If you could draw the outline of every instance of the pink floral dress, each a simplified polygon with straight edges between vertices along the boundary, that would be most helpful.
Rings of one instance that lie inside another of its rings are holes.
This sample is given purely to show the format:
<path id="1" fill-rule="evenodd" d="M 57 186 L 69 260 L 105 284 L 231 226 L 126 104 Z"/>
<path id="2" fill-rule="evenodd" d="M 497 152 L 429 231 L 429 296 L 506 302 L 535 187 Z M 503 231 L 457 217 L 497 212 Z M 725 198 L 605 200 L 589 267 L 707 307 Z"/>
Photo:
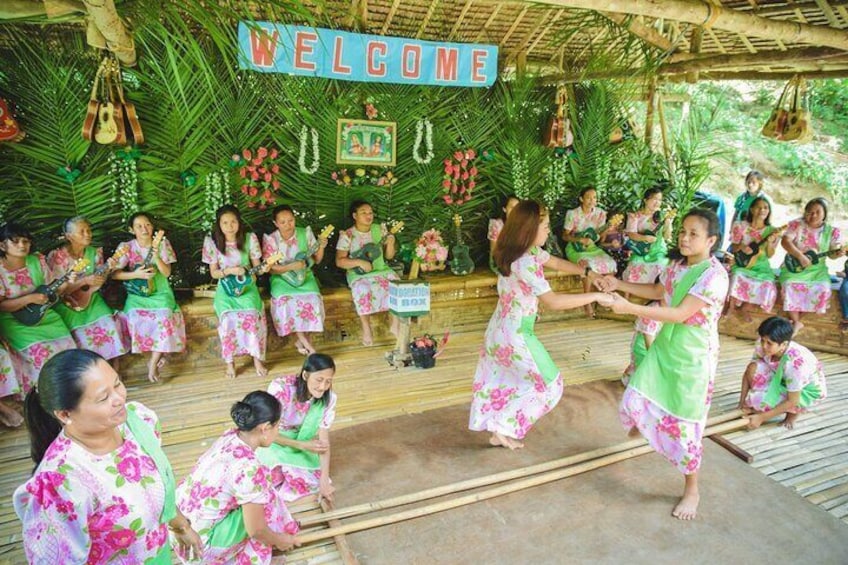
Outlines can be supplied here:
<path id="1" fill-rule="evenodd" d="M 273 548 L 249 537 L 232 547 L 213 547 L 208 542 L 211 529 L 232 511 L 245 504 L 260 504 L 264 506 L 266 522 L 271 530 L 280 533 L 297 534 L 299 527 L 291 516 L 286 506 L 273 489 L 271 472 L 259 462 L 253 450 L 238 437 L 237 430 L 233 429 L 224 433 L 201 457 L 189 475 L 178 485 L 176 497 L 178 508 L 191 522 L 194 529 L 200 536 L 204 546 L 203 556 L 200 560 L 188 561 L 180 553 L 174 539 L 172 546 L 183 563 L 196 563 L 206 565 L 241 564 L 266 565 L 271 563 Z"/>
<path id="2" fill-rule="evenodd" d="M 20 385 L 16 376 L 14 365 L 10 354 L 4 343 L 0 342 L 0 399 L 20 393 Z"/>
<path id="3" fill-rule="evenodd" d="M 826 313 L 830 303 L 831 293 L 831 284 L 829 280 L 817 282 L 802 281 L 798 280 L 788 281 L 781 280 L 783 293 L 783 309 L 788 312 L 813 312 L 821 314 Z M 810 228 L 803 219 L 799 218 L 790 222 L 784 236 L 792 241 L 802 253 L 810 250 L 819 251 L 819 245 L 825 226 L 814 229 Z M 843 244 L 840 230 L 833 226 L 830 244 L 830 249 L 837 249 Z"/>
<path id="4" fill-rule="evenodd" d="M 284 337 L 294 332 L 323 332 L 325 313 L 323 298 L 319 292 L 307 292 L 289 295 L 285 293 L 275 296 L 272 288 L 271 315 L 276 332 L 280 337 Z M 296 234 L 285 241 L 279 231 L 275 231 L 263 236 L 263 258 L 278 252 L 283 254 L 283 262 L 293 261 L 299 252 L 299 248 Z M 311 248 L 318 243 L 310 227 L 306 227 L 307 248 Z"/>
<path id="5" fill-rule="evenodd" d="M 127 329 L 131 339 L 131 353 L 159 352 L 168 353 L 184 351 L 186 342 L 184 318 L 171 293 L 167 304 L 159 301 L 155 302 L 143 297 L 128 297 L 127 303 L 118 316 Z M 121 269 L 129 266 L 142 264 L 150 247 L 141 247 L 137 240 L 133 240 L 121 243 L 118 248 L 128 247 L 127 253 L 120 257 L 115 267 Z M 174 251 L 168 240 L 164 237 L 159 248 L 159 255 L 165 263 L 172 264 L 177 261 Z M 162 289 L 158 289 L 153 296 L 157 296 Z"/>
<path id="6" fill-rule="evenodd" d="M 730 293 L 731 298 L 744 302 L 761 306 L 764 311 L 771 312 L 774 306 L 777 296 L 777 290 L 776 277 L 772 274 L 770 278 L 758 277 L 748 269 L 742 269 L 735 265 L 732 270 Z M 742 221 L 734 223 L 731 229 L 731 243 L 745 246 L 753 242 L 764 242 L 764 232 L 766 228 L 760 229 L 754 229 L 748 222 Z M 768 264 L 768 258 L 764 253 L 757 262 L 764 261 Z"/>
<path id="7" fill-rule="evenodd" d="M 296 397 L 296 383 L 299 375 L 286 375 L 273 380 L 268 387 L 268 392 L 279 400 L 282 410 L 279 426 L 281 432 L 295 430 L 300 428 L 314 399 L 306 402 L 297 402 Z M 272 468 L 272 474 L 282 482 L 275 482 L 278 494 L 286 501 L 293 501 L 318 491 L 321 474 L 321 469 L 313 470 L 287 465 L 279 465 Z M 327 391 L 328 398 L 323 410 L 323 415 L 318 428 L 329 430 L 334 421 L 337 396 L 331 391 Z"/>
<path id="8" fill-rule="evenodd" d="M 374 274 L 370 273 L 355 280 L 350 286 L 355 308 L 358 316 L 373 314 L 388 310 L 389 281 L 399 278 L 392 270 L 384 270 Z M 360 249 L 366 244 L 373 241 L 371 232 L 360 232 L 354 226 L 341 232 L 336 247 L 337 251 L 347 251 L 351 254 Z M 381 224 L 380 228 L 383 238 L 387 237 L 388 231 L 385 225 Z"/>
<path id="9" fill-rule="evenodd" d="M 655 262 L 639 261 L 637 255 L 633 252 L 629 263 L 622 276 L 623 280 L 627 282 L 640 283 L 654 283 L 658 277 L 664 270 L 668 260 Z M 625 232 L 630 233 L 643 233 L 647 231 L 655 231 L 663 227 L 653 220 L 653 214 L 647 214 L 640 211 L 627 213 Z M 662 237 L 661 232 L 656 237 Z"/>
<path id="10" fill-rule="evenodd" d="M 703 435 L 706 423 L 706 415 L 702 421 L 690 421 L 673 416 L 629 385 L 624 393 L 619 410 L 620 420 L 626 429 L 637 427 L 653 448 L 664 456 L 684 474 L 690 474 L 697 471 L 701 463 Z M 706 355 L 709 360 L 709 383 L 704 400 L 708 411 L 711 402 L 719 352 L 718 324 L 728 290 L 729 282 L 726 270 L 718 260 L 711 256 L 709 266 L 687 293 L 705 302 L 705 306 L 683 323 L 689 326 L 696 326 L 707 330 L 709 336 L 707 351 L 692 353 Z M 664 302 L 671 305 L 674 288 L 689 268 L 684 262 L 676 261 L 667 266 L 659 281 L 665 286 Z"/>
<path id="11" fill-rule="evenodd" d="M 538 296 L 552 291 L 544 276 L 543 265 L 551 257 L 546 251 L 535 248 L 512 263 L 510 277 L 498 276 L 498 303 L 487 328 L 473 382 L 469 430 L 495 432 L 521 440 L 536 422 L 558 403 L 563 393 L 563 378 L 544 350 L 540 351 L 531 327 L 538 311 Z"/>
<path id="12" fill-rule="evenodd" d="M 8 353 L 10 354 L 21 392 L 25 394 L 37 383 L 39 373 L 45 362 L 58 352 L 77 347 L 70 332 L 52 308 L 47 313 L 45 320 L 55 317 L 52 321 L 51 327 L 63 328 L 63 330 L 49 333 L 54 337 L 38 334 L 40 326 L 25 326 L 12 320 L 6 330 L 0 329 L 9 347 Z M 0 261 L 0 299 L 13 299 L 33 292 L 36 288 L 27 266 L 10 271 Z M 49 285 L 54 279 L 43 255 L 37 254 L 37 260 L 44 278 L 44 283 Z"/>
<path id="13" fill-rule="evenodd" d="M 797 412 L 802 412 L 818 404 L 826 398 L 827 394 L 825 374 L 822 364 L 808 348 L 791 340 L 784 355 L 788 357 L 787 361 L 784 366 L 783 379 L 786 385 L 786 390 L 793 392 L 800 392 L 809 385 L 817 386 L 820 395 L 815 401 L 802 409 L 796 409 Z M 760 412 L 765 412 L 775 407 L 766 402 L 767 393 L 771 382 L 777 372 L 781 359 L 773 359 L 763 354 L 761 338 L 757 338 L 751 362 L 756 364 L 753 381 L 745 400 L 744 405 Z M 786 401 L 787 396 L 784 392 L 780 398 L 780 402 Z"/>
<path id="14" fill-rule="evenodd" d="M 235 356 L 248 355 L 264 361 L 267 341 L 267 325 L 264 309 L 258 310 L 245 306 L 245 309 L 232 309 L 219 314 L 218 332 L 222 350 L 222 359 L 231 364 Z M 220 269 L 243 266 L 242 255 L 235 242 L 226 242 L 226 254 L 221 253 L 210 236 L 205 236 L 202 253 L 202 262 L 209 264 L 217 264 Z M 250 260 L 261 260 L 262 253 L 258 238 L 255 233 L 249 233 L 245 243 Z"/>
<path id="15" fill-rule="evenodd" d="M 107 306 L 99 293 L 94 293 L 88 307 L 82 312 L 76 312 L 63 307 L 58 311 L 70 329 L 76 343 L 80 348 L 93 350 L 108 360 L 123 355 L 129 351 L 129 336 L 125 334 L 125 328 L 119 321 L 113 310 Z M 50 252 L 47 257 L 47 262 L 56 277 L 61 276 L 70 270 L 77 261 L 64 246 Z M 96 248 L 96 264 L 88 266 L 81 276 L 89 275 L 98 267 L 104 264 L 102 248 Z"/>
<path id="16" fill-rule="evenodd" d="M 168 540 L 167 525 L 159 522 L 165 499 L 165 486 L 154 462 L 140 447 L 126 424 L 118 426 L 125 441 L 120 448 L 106 455 L 95 455 L 67 437 L 63 430 L 52 443 L 32 477 L 15 491 L 13 499 L 15 511 L 23 523 L 23 544 L 28 562 L 35 564 L 56 564 L 75 563 L 122 565 L 140 564 L 155 556 Z M 159 438 L 158 421 L 153 412 L 139 403 L 133 403 L 141 420 L 153 427 Z"/>
<path id="17" fill-rule="evenodd" d="M 567 211 L 564 222 L 563 230 L 575 235 L 589 228 L 594 228 L 599 234 L 607 220 L 606 210 L 595 207 L 588 214 L 583 211 L 582 206 Z M 588 253 L 571 253 L 572 245 L 568 245 L 565 250 L 570 261 L 576 262 L 584 258 L 593 272 L 601 274 L 614 274 L 616 270 L 615 260 L 598 246 Z"/>
<path id="18" fill-rule="evenodd" d="M 489 220 L 487 232 L 487 239 L 490 241 L 496 241 L 498 237 L 504 226 L 504 220 L 500 218 L 496 218 Z"/>

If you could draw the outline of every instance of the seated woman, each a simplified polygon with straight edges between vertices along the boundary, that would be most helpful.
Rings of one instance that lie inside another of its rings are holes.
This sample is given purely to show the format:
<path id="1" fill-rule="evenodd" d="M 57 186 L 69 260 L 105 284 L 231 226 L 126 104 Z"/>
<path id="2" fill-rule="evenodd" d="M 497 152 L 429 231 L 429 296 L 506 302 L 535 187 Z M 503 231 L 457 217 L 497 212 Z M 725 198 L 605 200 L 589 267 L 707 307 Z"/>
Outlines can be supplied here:
<path id="1" fill-rule="evenodd" d="M 113 309 L 108 306 L 98 291 L 105 282 L 113 263 L 104 266 L 103 249 L 91 247 L 92 235 L 90 223 L 83 216 L 76 216 L 65 221 L 63 228 L 66 244 L 55 249 L 48 254 L 46 261 L 55 276 L 60 276 L 70 271 L 77 260 L 84 258 L 88 261 L 88 265 L 65 290 L 65 302 L 56 303 L 55 309 L 70 330 L 77 345 L 82 348 L 94 351 L 112 362 L 117 371 L 118 358 L 129 351 L 129 338 L 125 335 L 123 326 L 119 322 Z M 66 302 L 75 306 L 69 308 Z"/>
<path id="2" fill-rule="evenodd" d="M 45 362 L 58 352 L 76 347 L 70 331 L 57 313 L 51 308 L 46 311 L 40 321 L 33 325 L 24 324 L 14 317 L 13 313 L 30 305 L 42 305 L 48 303 L 49 296 L 34 291 L 41 285 L 53 283 L 54 278 L 42 254 L 31 253 L 33 237 L 25 227 L 17 223 L 9 222 L 0 229 L 0 336 L 9 344 L 9 350 L 22 391 L 25 395 L 35 385 L 40 371 Z M 55 289 L 58 294 L 64 292 L 68 282 Z"/>
<path id="3" fill-rule="evenodd" d="M 314 353 L 307 357 L 299 374 L 280 377 L 270 383 L 268 390 L 280 403 L 282 411 L 279 426 L 279 433 L 270 448 L 257 450 L 258 459 L 271 469 L 277 491 L 287 502 L 315 493 L 332 501 L 334 489 L 329 476 L 330 452 L 329 431 L 335 417 L 336 396 L 331 389 L 335 368 L 334 360 L 326 354 Z"/>
<path id="4" fill-rule="evenodd" d="M 110 564 L 125 563 L 163 565 L 172 563 L 167 529 L 173 533 L 174 544 L 184 551 L 200 556 L 200 538 L 174 503 L 175 480 L 170 464 L 161 447 L 159 423 L 156 414 L 141 404 L 127 401 L 127 390 L 119 376 L 104 358 L 89 350 L 73 349 L 58 353 L 43 365 L 37 387 L 28 393 L 25 402 L 32 457 L 37 465 L 32 477 L 15 491 L 13 499 L 15 511 L 23 524 L 23 545 L 28 562 L 35 564 Z"/>
<path id="5" fill-rule="evenodd" d="M 225 376 L 231 379 L 236 377 L 234 356 L 247 355 L 252 357 L 257 376 L 264 377 L 268 374 L 264 362 L 267 340 L 267 328 L 264 306 L 255 281 L 248 273 L 248 268 L 261 266 L 259 273 L 267 272 L 269 265 L 261 265 L 262 251 L 256 233 L 246 231 L 239 210 L 231 205 L 223 205 L 216 212 L 216 221 L 211 236 L 205 236 L 201 260 L 209 265 L 211 277 L 219 281 L 214 298 L 214 307 L 218 321 L 218 330 L 221 346 L 221 354 L 226 366 Z M 231 295 L 225 287 L 225 277 L 245 277 L 246 285 L 238 296 Z"/>
<path id="6" fill-rule="evenodd" d="M 769 262 L 774 253 L 780 236 L 770 224 L 771 208 L 769 202 L 763 197 L 756 197 L 749 207 L 744 221 L 734 223 L 731 232 L 731 252 L 735 254 L 741 251 L 752 258 L 744 266 L 735 260 L 731 270 L 731 285 L 729 293 L 731 311 L 741 308 L 746 321 L 751 322 L 750 306 L 758 305 L 766 312 L 772 312 L 777 296 L 776 278 Z M 758 253 L 754 253 L 754 245 L 759 246 Z"/>
<path id="7" fill-rule="evenodd" d="M 627 239 L 624 230 L 624 226 L 610 224 L 604 235 L 598 242 L 598 246 L 602 248 L 606 253 L 612 257 L 616 264 L 616 270 L 615 275 L 620 278 L 627 266 L 630 256 L 630 250 L 626 247 Z M 613 217 L 617 214 L 612 213 Z"/>
<path id="8" fill-rule="evenodd" d="M 177 507 L 186 515 L 200 535 L 203 549 L 201 559 L 191 560 L 177 547 L 177 554 L 184 563 L 213 564 L 234 563 L 271 564 L 273 549 L 285 551 L 298 544 L 295 535 L 299 527 L 291 516 L 285 504 L 276 494 L 271 483 L 271 472 L 257 459 L 256 450 L 274 443 L 280 416 L 280 404 L 274 397 L 263 391 L 253 391 L 231 407 L 230 415 L 237 427 L 224 433 L 201 457 L 190 473 L 177 488 Z"/>
<path id="9" fill-rule="evenodd" d="M 271 315 L 277 334 L 282 338 L 294 332 L 298 338 L 294 344 L 300 353 L 306 355 L 315 352 L 314 348 L 307 334 L 314 332 L 323 332 L 325 312 L 324 305 L 317 280 L 309 264 L 318 264 L 323 260 L 327 239 L 317 240 L 310 227 L 297 227 L 293 209 L 288 204 L 275 207 L 272 214 L 276 231 L 263 237 L 263 258 L 279 252 L 283 255 L 282 261 L 271 266 Z M 286 272 L 302 272 L 305 276 L 297 287 L 286 279 Z M 301 260 L 296 259 L 299 254 L 307 259 Z"/>
<path id="10" fill-rule="evenodd" d="M 631 250 L 630 261 L 622 276 L 622 280 L 629 283 L 654 284 L 658 276 L 663 273 L 668 262 L 666 239 L 671 239 L 673 214 L 666 214 L 664 218 L 659 214 L 663 201 L 663 190 L 658 187 L 651 187 L 644 193 L 642 208 L 638 211 L 627 214 L 625 232 L 628 239 L 628 246 Z"/>
<path id="11" fill-rule="evenodd" d="M 20 426 L 23 422 L 23 418 L 19 412 L 13 407 L 6 404 L 5 400 L 12 401 L 19 396 L 20 390 L 20 384 L 17 377 L 12 359 L 5 344 L 0 339 L 0 424 L 12 428 Z"/>
<path id="12" fill-rule="evenodd" d="M 362 343 L 366 346 L 373 346 L 373 336 L 370 321 L 370 315 L 388 310 L 389 281 L 397 279 L 397 275 L 384 262 L 393 258 L 396 252 L 396 240 L 394 235 L 388 232 L 384 224 L 375 224 L 373 208 L 367 201 L 357 200 L 350 205 L 350 212 L 355 224 L 340 233 L 336 254 L 336 266 L 347 271 L 347 280 L 350 287 L 356 311 L 362 325 Z M 396 317 L 390 315 L 392 332 L 396 334 L 398 321 Z"/>
<path id="13" fill-rule="evenodd" d="M 608 226 L 606 212 L 602 209 L 597 207 L 597 191 L 592 187 L 587 187 L 580 192 L 579 199 L 580 206 L 567 212 L 565 218 L 562 237 L 567 243 L 565 251 L 567 259 L 573 263 L 586 266 L 594 272 L 603 275 L 616 273 L 616 261 L 595 243 L 606 235 Z M 584 311 L 588 317 L 593 318 L 595 313 L 591 303 L 584 306 Z M 583 292 L 589 292 L 591 283 L 588 277 L 583 278 Z"/>
<path id="14" fill-rule="evenodd" d="M 136 212 L 129 219 L 128 224 L 135 238 L 118 246 L 118 250 L 123 252 L 115 267 L 128 270 L 113 272 L 112 279 L 126 281 L 133 289 L 138 285 L 150 288 L 142 282 L 152 283 L 152 291 L 145 293 L 128 292 L 124 308 L 118 315 L 129 332 L 132 353 L 152 353 L 148 365 L 148 381 L 159 382 L 161 368 L 164 364 L 164 354 L 183 352 L 186 344 L 184 319 L 168 281 L 172 268 L 177 259 L 173 249 L 161 229 L 154 234 L 152 215 L 145 212 Z"/>
<path id="15" fill-rule="evenodd" d="M 799 414 L 820 403 L 827 395 L 825 376 L 822 365 L 809 349 L 791 340 L 794 328 L 789 321 L 780 317 L 771 317 L 762 322 L 758 329 L 759 338 L 755 346 L 754 355 L 743 376 L 739 408 L 750 415 L 749 428 L 753 430 L 766 421 L 782 414 L 787 414 L 781 424 L 791 430 Z"/>
<path id="16" fill-rule="evenodd" d="M 780 273 L 779 279 L 783 293 L 783 307 L 792 322 L 795 335 L 803 328 L 801 313 L 806 312 L 825 314 L 830 304 L 831 292 L 831 284 L 827 266 L 822 257 L 828 256 L 832 258 L 839 257 L 845 253 L 840 230 L 834 226 L 827 224 L 828 204 L 824 198 L 814 198 L 806 204 L 803 217 L 790 222 L 782 240 L 782 244 L 788 255 Z M 792 259 L 800 266 L 794 272 L 790 266 Z"/>
<path id="17" fill-rule="evenodd" d="M 489 263 L 491 270 L 497 274 L 497 268 L 494 262 L 494 253 L 497 240 L 502 230 L 507 217 L 512 209 L 519 203 L 519 199 L 514 195 L 509 195 L 504 202 L 501 215 L 497 218 L 490 219 L 488 224 L 487 237 L 489 241 Z"/>

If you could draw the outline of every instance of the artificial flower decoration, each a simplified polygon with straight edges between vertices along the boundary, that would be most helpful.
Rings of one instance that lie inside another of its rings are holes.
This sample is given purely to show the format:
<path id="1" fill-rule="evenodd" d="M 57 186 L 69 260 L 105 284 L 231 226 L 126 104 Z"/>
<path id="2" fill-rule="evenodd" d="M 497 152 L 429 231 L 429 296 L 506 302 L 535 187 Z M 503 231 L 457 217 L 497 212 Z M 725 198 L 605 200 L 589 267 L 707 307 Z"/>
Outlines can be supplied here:
<path id="1" fill-rule="evenodd" d="M 346 187 L 355 186 L 372 185 L 378 187 L 389 186 L 397 183 L 398 179 L 390 168 L 376 169 L 357 168 L 350 172 L 344 168 L 330 174 L 331 179 L 335 181 L 337 185 Z"/>
<path id="2" fill-rule="evenodd" d="M 422 271 L 431 271 L 444 270 L 448 252 L 441 234 L 437 229 L 430 229 L 422 234 L 416 243 L 415 254 L 415 260 L 419 262 Z"/>
<path id="3" fill-rule="evenodd" d="M 472 193 L 476 185 L 476 176 L 478 171 L 474 163 L 477 156 L 476 151 L 470 147 L 466 149 L 455 151 L 452 157 L 444 159 L 444 174 L 442 184 L 444 202 L 449 205 L 459 205 L 468 202 L 472 197 Z"/>
<path id="4" fill-rule="evenodd" d="M 377 118 L 379 114 L 378 111 L 372 103 L 366 103 L 364 107 L 366 117 L 370 120 L 373 120 Z"/>
<path id="5" fill-rule="evenodd" d="M 248 207 L 263 210 L 268 207 L 276 204 L 276 193 L 281 189 L 281 183 L 279 179 L 280 171 L 280 166 L 276 163 L 279 153 L 277 149 L 269 149 L 265 147 L 259 147 L 254 153 L 249 149 L 244 149 L 240 155 L 233 155 L 231 162 L 238 166 L 241 187 L 241 191 L 246 197 Z"/>

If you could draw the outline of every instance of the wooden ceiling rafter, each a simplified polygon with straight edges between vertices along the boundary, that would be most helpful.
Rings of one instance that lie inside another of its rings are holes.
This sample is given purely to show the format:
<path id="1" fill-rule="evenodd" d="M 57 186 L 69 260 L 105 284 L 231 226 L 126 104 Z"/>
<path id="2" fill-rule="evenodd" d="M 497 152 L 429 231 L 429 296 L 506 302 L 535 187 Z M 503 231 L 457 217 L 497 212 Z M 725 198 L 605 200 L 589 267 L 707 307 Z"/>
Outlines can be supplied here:
<path id="1" fill-rule="evenodd" d="M 525 5 L 520 12 L 500 42 L 500 47 L 503 48 L 509 40 L 526 14 L 529 9 L 530 9 L 530 5 Z"/>
<path id="2" fill-rule="evenodd" d="M 636 17 L 623 14 L 604 12 L 602 11 L 598 13 L 615 23 L 630 33 L 664 52 L 669 52 L 673 51 L 675 47 L 672 41 L 659 32 L 639 21 Z"/>
<path id="3" fill-rule="evenodd" d="M 504 4 L 497 4 L 484 25 L 480 30 L 473 42 L 480 42 L 484 37 L 490 27 L 497 17 L 500 11 Z"/>
<path id="4" fill-rule="evenodd" d="M 382 35 L 386 35 L 390 27 L 394 17 L 400 5 L 401 0 L 393 0 L 390 9 L 382 26 L 380 32 Z"/>
<path id="5" fill-rule="evenodd" d="M 418 29 L 415 35 L 415 38 L 418 39 L 422 38 L 438 5 L 441 0 L 431 0 L 430 4 L 428 8 L 425 16 Z"/>
<path id="6" fill-rule="evenodd" d="M 541 32 L 537 36 L 535 40 L 530 44 L 527 50 L 528 56 L 532 52 L 545 36 L 549 32 L 553 26 L 562 16 L 566 12 L 563 10 L 559 10 L 561 11 L 557 11 L 555 16 Z"/>
<path id="7" fill-rule="evenodd" d="M 448 36 L 447 41 L 453 41 L 457 34 L 461 25 L 462 25 L 468 12 L 471 8 L 473 4 L 474 0 L 466 0 L 466 1 L 457 19 Z"/>
<path id="8" fill-rule="evenodd" d="M 552 9 L 546 11 L 544 15 L 540 20 L 538 25 L 534 26 L 524 37 L 519 43 L 518 47 L 512 50 L 507 57 L 507 60 L 517 57 L 523 53 L 526 57 L 529 53 L 528 45 L 540 32 L 542 28 L 549 25 L 548 20 L 552 18 L 556 19 L 561 11 Z"/>
<path id="9" fill-rule="evenodd" d="M 830 24 L 834 27 L 838 28 L 842 27 L 839 22 L 832 8 L 827 0 L 815 0 L 816 4 L 825 16 Z"/>

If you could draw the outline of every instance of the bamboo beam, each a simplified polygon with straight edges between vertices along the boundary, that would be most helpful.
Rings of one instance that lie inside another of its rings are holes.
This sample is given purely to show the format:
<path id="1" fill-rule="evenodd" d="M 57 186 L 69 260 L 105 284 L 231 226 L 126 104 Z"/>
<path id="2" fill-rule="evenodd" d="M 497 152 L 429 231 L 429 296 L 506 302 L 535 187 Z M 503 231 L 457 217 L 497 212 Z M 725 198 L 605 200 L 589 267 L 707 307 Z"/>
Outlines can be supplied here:
<path id="1" fill-rule="evenodd" d="M 530 5 L 528 4 L 523 7 L 521 11 L 500 42 L 500 47 L 503 48 L 506 44 L 514 32 L 529 9 Z"/>
<path id="2" fill-rule="evenodd" d="M 778 39 L 794 43 L 806 43 L 848 50 L 848 32 L 833 28 L 765 18 L 752 14 L 713 5 L 697 0 L 665 0 L 661 2 L 654 0 L 533 0 L 538 4 L 552 5 L 561 7 L 640 15 L 657 18 L 663 18 L 700 25 L 706 28 L 714 28 L 773 40 Z"/>
<path id="3" fill-rule="evenodd" d="M 827 0 L 815 0 L 815 3 L 824 14 L 831 26 L 839 28 L 840 24 Z"/>
<path id="4" fill-rule="evenodd" d="M 535 48 L 541 40 L 550 30 L 553 26 L 565 12 L 565 10 L 561 10 L 557 12 L 555 17 L 549 23 L 539 34 L 536 38 L 527 49 L 528 56 Z"/>
<path id="5" fill-rule="evenodd" d="M 430 5 L 422 22 L 416 34 L 416 39 L 420 39 L 423 35 L 425 30 L 431 19 L 440 0 L 431 0 Z"/>
<path id="6" fill-rule="evenodd" d="M 670 52 L 675 49 L 675 45 L 667 38 L 653 28 L 645 25 L 634 17 L 619 13 L 605 12 L 599 12 L 599 14 L 615 23 L 626 30 L 630 33 L 664 52 Z"/>
<path id="7" fill-rule="evenodd" d="M 687 61 L 662 65 L 658 70 L 658 74 L 677 74 L 725 67 L 744 66 L 766 66 L 770 63 L 788 66 L 801 62 L 819 61 L 823 63 L 832 60 L 848 57 L 848 52 L 830 48 L 812 47 L 806 47 L 782 51 L 778 50 L 728 55 L 713 55 Z"/>
<path id="8" fill-rule="evenodd" d="M 759 72 L 749 70 L 740 72 L 724 71 L 706 73 L 702 73 L 701 80 L 712 80 L 716 81 L 729 80 L 742 80 L 785 81 L 790 79 L 798 73 L 794 71 L 790 72 Z M 812 70 L 805 70 L 800 72 L 806 79 L 829 79 L 848 78 L 848 64 L 845 69 L 820 71 Z M 670 80 L 675 81 L 674 76 Z"/>
<path id="9" fill-rule="evenodd" d="M 497 4 L 488 19 L 475 38 L 474 42 L 478 42 L 482 40 L 486 32 L 498 15 L 501 8 L 504 4 Z"/>
<path id="10" fill-rule="evenodd" d="M 690 54 L 697 56 L 700 53 L 702 45 L 704 29 L 699 26 L 693 29 L 692 33 L 692 37 L 690 41 Z M 686 80 L 690 83 L 696 83 L 698 80 L 698 71 L 687 74 Z"/>
<path id="11" fill-rule="evenodd" d="M 464 5 L 457 20 L 449 33 L 447 41 L 452 41 L 456 35 L 460 27 L 463 22 L 465 17 L 473 4 L 473 0 L 467 0 Z"/>
<path id="12" fill-rule="evenodd" d="M 562 10 L 555 10 L 551 9 L 546 11 L 543 16 L 539 20 L 539 24 L 532 28 L 519 43 L 519 46 L 510 53 L 507 57 L 507 61 L 523 53 L 525 58 L 525 64 L 528 51 L 527 50 L 527 46 L 533 38 L 542 28 L 550 17 L 562 12 Z"/>
<path id="13" fill-rule="evenodd" d="M 390 26 L 396 12 L 400 4 L 401 0 L 393 0 L 391 7 L 381 29 L 381 34 L 384 35 L 386 34 Z"/>

